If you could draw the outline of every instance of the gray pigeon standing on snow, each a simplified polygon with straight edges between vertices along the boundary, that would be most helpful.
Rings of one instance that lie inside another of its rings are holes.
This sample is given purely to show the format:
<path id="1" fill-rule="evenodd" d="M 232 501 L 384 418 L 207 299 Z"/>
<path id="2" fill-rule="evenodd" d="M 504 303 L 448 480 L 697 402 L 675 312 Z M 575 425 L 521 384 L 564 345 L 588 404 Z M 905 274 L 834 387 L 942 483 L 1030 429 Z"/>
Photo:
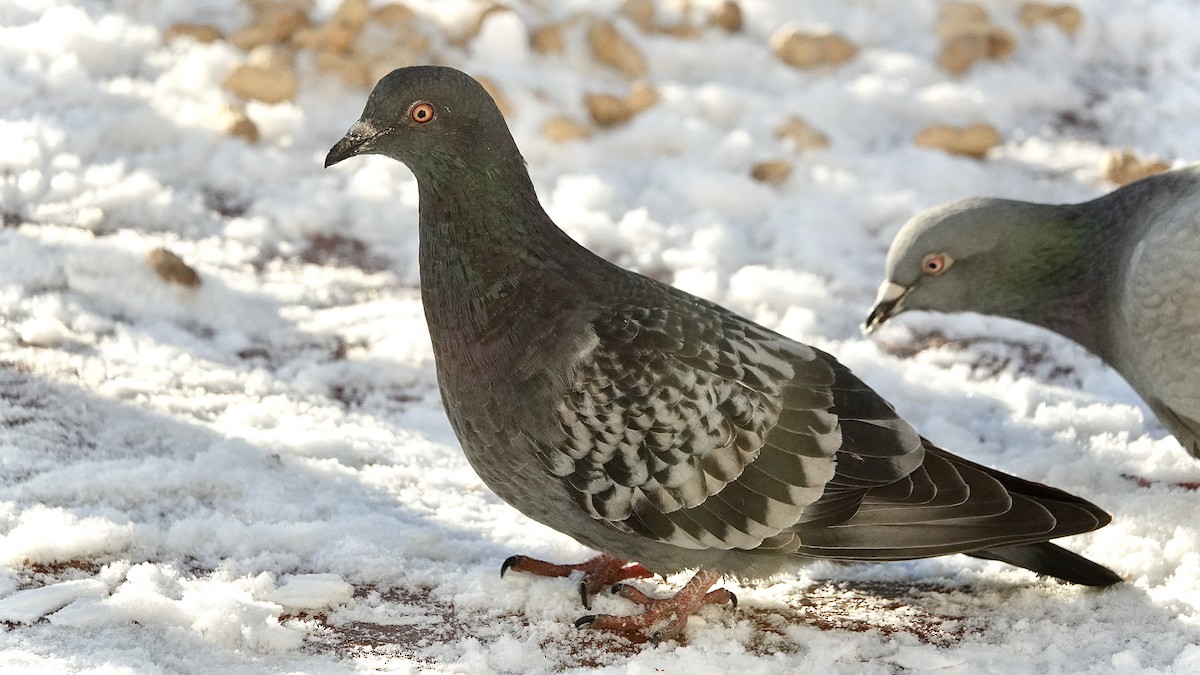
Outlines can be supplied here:
<path id="1" fill-rule="evenodd" d="M 1200 165 L 1194 165 L 1134 182 L 1098 199 L 1080 204 L 1049 205 L 999 199 L 967 199 L 932 209 L 913 218 L 897 234 L 887 255 L 886 278 L 865 326 L 869 330 L 905 310 L 966 311 L 1009 317 L 1045 327 L 1079 343 L 1119 372 L 1191 455 L 1200 459 L 1200 214 Z"/>
<path id="2" fill-rule="evenodd" d="M 512 135 L 492 99 L 474 79 L 452 68 L 423 66 L 394 70 L 374 87 L 361 117 L 328 154 L 327 167 L 359 154 L 382 154 L 407 164 L 418 180 L 421 290 L 446 412 L 472 466 L 495 493 L 526 515 L 603 552 L 586 563 L 562 566 L 514 555 L 501 568 L 557 576 L 583 571 L 583 596 L 622 579 L 700 569 L 672 599 L 652 599 L 625 583 L 613 591 L 646 607 L 638 616 L 586 615 L 576 625 L 636 632 L 666 622 L 655 639 L 672 638 L 702 604 L 736 602 L 725 589 L 709 590 L 722 576 L 764 577 L 814 559 L 889 561 L 959 553 L 1006 562 L 1076 583 L 1101 586 L 1120 581 L 1112 571 L 1047 541 L 1097 529 L 1111 520 L 1104 511 L 1080 498 L 963 460 L 923 440 L 889 405 L 830 355 L 783 337 L 726 309 L 605 261 L 573 241 L 544 213 Z"/>

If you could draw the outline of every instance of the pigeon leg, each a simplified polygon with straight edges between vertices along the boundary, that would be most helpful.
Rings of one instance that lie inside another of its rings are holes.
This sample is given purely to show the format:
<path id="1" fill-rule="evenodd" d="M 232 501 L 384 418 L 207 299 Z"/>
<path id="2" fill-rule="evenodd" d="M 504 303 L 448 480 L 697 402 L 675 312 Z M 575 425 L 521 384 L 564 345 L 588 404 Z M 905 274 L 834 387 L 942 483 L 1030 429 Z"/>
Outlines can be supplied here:
<path id="1" fill-rule="evenodd" d="M 729 603 L 736 608 L 738 600 L 733 593 L 724 588 L 709 590 L 720 578 L 720 572 L 708 568 L 700 571 L 679 591 L 673 597 L 658 599 L 649 597 L 632 586 L 618 583 L 611 591 L 646 608 L 642 614 L 632 616 L 590 615 L 582 617 L 575 622 L 576 627 L 626 632 L 645 630 L 664 619 L 668 620 L 666 625 L 652 634 L 650 640 L 655 644 L 677 637 L 683 630 L 690 616 L 694 614 L 704 605 Z"/>
<path id="2" fill-rule="evenodd" d="M 606 586 L 628 579 L 649 577 L 654 573 L 639 564 L 605 554 L 601 554 L 585 562 L 574 564 L 555 564 L 519 555 L 509 557 L 502 565 L 501 576 L 511 569 L 536 575 L 554 577 L 566 577 L 577 571 L 583 572 L 583 577 L 579 585 L 579 593 L 585 608 L 590 609 L 590 597 Z"/>

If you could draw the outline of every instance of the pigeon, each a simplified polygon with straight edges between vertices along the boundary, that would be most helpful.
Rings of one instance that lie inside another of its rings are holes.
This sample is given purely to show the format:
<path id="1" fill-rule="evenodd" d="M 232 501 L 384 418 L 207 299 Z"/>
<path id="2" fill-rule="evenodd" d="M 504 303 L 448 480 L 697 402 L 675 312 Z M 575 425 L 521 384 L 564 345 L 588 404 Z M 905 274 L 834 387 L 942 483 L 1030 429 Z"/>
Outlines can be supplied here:
<path id="1" fill-rule="evenodd" d="M 541 206 L 516 143 L 494 101 L 474 78 L 449 67 L 413 66 L 392 71 L 375 86 L 360 118 L 326 156 L 326 168 L 356 155 L 381 154 L 406 164 L 418 186 L 420 287 L 445 411 L 470 464 L 487 486 L 518 511 L 602 553 L 587 562 L 566 566 L 514 555 L 501 568 L 549 576 L 581 575 L 583 599 L 605 587 L 645 608 L 637 616 L 585 615 L 575 625 L 639 636 L 657 641 L 675 638 L 701 606 L 737 602 L 726 588 L 711 589 L 723 577 L 764 578 L 813 560 L 894 561 L 960 553 L 1005 562 L 1074 583 L 1105 587 L 1121 580 L 1113 571 L 1048 541 L 1098 529 L 1111 521 L 1108 513 L 1078 497 L 958 458 L 922 438 L 886 402 L 829 354 L 792 340 L 712 303 L 617 266 L 590 252 L 557 227 Z M 672 598 L 651 598 L 626 580 L 698 570 Z"/>
<path id="2" fill-rule="evenodd" d="M 1192 457 L 1200 458 L 1200 386 L 1193 375 L 1200 372 L 1200 228 L 1196 214 L 1200 207 L 1200 163 L 1139 180 L 1089 202 L 1052 205 L 1001 199 L 964 199 L 920 213 L 903 226 L 892 243 L 886 259 L 886 277 L 864 327 L 868 332 L 902 311 L 976 312 L 1011 318 L 1041 326 L 1077 342 L 1121 374 Z"/>

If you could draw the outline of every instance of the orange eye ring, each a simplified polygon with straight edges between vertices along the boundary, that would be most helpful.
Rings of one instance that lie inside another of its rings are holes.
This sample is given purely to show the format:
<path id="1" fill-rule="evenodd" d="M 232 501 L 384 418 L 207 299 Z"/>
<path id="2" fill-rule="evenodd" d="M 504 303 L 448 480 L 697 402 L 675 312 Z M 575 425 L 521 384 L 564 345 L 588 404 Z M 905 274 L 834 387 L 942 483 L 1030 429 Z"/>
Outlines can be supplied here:
<path id="1" fill-rule="evenodd" d="M 938 276 L 942 274 L 951 266 L 952 260 L 944 253 L 933 253 L 925 256 L 922 261 L 921 266 L 922 272 L 929 276 Z"/>
<path id="2" fill-rule="evenodd" d="M 418 124 L 424 124 L 433 120 L 436 116 L 434 107 L 429 102 L 418 102 L 412 106 L 409 112 L 409 116 L 412 121 Z"/>

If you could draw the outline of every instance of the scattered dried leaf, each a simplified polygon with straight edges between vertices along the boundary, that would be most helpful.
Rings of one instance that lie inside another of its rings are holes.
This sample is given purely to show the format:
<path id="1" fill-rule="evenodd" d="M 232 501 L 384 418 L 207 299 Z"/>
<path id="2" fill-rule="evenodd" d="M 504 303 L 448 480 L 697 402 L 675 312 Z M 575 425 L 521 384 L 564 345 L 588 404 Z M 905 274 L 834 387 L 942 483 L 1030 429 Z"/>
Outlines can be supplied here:
<path id="1" fill-rule="evenodd" d="M 211 43 L 221 38 L 221 34 L 219 30 L 213 26 L 205 24 L 183 23 L 176 23 L 171 26 L 165 31 L 164 36 L 165 41 L 172 41 L 179 38 L 189 38 L 201 43 Z"/>
<path id="2" fill-rule="evenodd" d="M 1044 22 L 1053 22 L 1065 33 L 1073 36 L 1078 30 L 1082 22 L 1082 14 L 1079 9 L 1069 4 L 1051 5 L 1038 2 L 1028 2 L 1021 5 L 1019 12 L 1019 20 L 1025 27 L 1031 27 Z"/>
<path id="3" fill-rule="evenodd" d="M 1166 171 L 1170 168 L 1168 164 L 1156 158 L 1144 159 L 1137 157 L 1131 149 L 1127 148 L 1122 150 L 1109 152 L 1101 161 L 1101 171 L 1107 180 L 1117 185 L 1125 185 L 1143 178 Z"/>
<path id="4" fill-rule="evenodd" d="M 555 116 L 546 120 L 541 129 L 542 135 L 554 142 L 559 143 L 585 139 L 591 136 L 591 131 L 589 127 L 573 119 L 563 116 Z"/>
<path id="5" fill-rule="evenodd" d="M 271 69 L 275 67 L 293 69 L 295 63 L 296 51 L 292 46 L 283 44 L 274 44 L 257 47 L 248 53 L 246 59 L 248 65 Z"/>
<path id="6" fill-rule="evenodd" d="M 592 120 L 599 126 L 604 127 L 614 126 L 629 121 L 636 114 L 627 104 L 625 99 L 607 94 L 590 94 L 585 94 L 584 103 Z"/>
<path id="7" fill-rule="evenodd" d="M 342 25 L 351 29 L 360 29 L 367 21 L 371 15 L 368 0 L 343 0 L 329 22 Z"/>
<path id="8" fill-rule="evenodd" d="M 296 75 L 290 68 L 278 64 L 263 66 L 244 64 L 235 68 L 224 80 L 223 85 L 226 89 L 239 96 L 268 103 L 277 103 L 293 100 L 299 84 Z"/>
<path id="9" fill-rule="evenodd" d="M 681 39 L 694 39 L 699 37 L 703 33 L 699 27 L 687 22 L 682 22 L 658 27 L 658 32 L 662 34 Z"/>
<path id="10" fill-rule="evenodd" d="M 562 24 L 554 23 L 541 26 L 530 33 L 531 48 L 536 52 L 542 54 L 563 54 L 566 50 Z"/>
<path id="11" fill-rule="evenodd" d="M 948 72 L 955 75 L 965 72 L 977 61 L 984 58 L 1002 60 L 1010 56 L 1016 45 L 1011 33 L 1002 28 L 990 26 L 986 30 L 956 35 L 946 39 L 939 54 L 939 65 Z"/>
<path id="12" fill-rule="evenodd" d="M 1015 39 L 1009 31 L 1001 27 L 993 26 L 986 32 L 986 56 L 991 59 L 996 60 L 1002 60 L 1006 59 L 1011 55 L 1015 48 Z"/>
<path id="13" fill-rule="evenodd" d="M 297 31 L 295 38 L 296 44 L 321 51 L 346 52 L 350 51 L 371 14 L 368 5 L 368 0 L 344 0 L 327 23 Z"/>
<path id="14" fill-rule="evenodd" d="M 964 73 L 978 60 L 986 56 L 988 43 L 985 35 L 979 32 L 971 32 L 958 34 L 944 39 L 938 57 L 938 63 L 941 68 L 950 74 L 957 75 Z"/>
<path id="15" fill-rule="evenodd" d="M 633 78 L 643 77 L 647 71 L 647 64 L 641 52 L 631 41 L 621 34 L 611 22 L 601 19 L 595 19 L 590 24 L 587 31 L 587 38 L 591 51 L 599 61 L 621 72 L 628 77 Z"/>
<path id="16" fill-rule="evenodd" d="M 927 128 L 919 133 L 914 140 L 915 144 L 920 147 L 939 149 L 952 154 L 968 156 L 980 159 L 984 157 L 990 149 L 1000 144 L 1003 140 L 997 130 L 991 124 L 979 123 L 962 128 L 941 124 Z"/>
<path id="17" fill-rule="evenodd" d="M 1069 5 L 1060 5 L 1057 10 L 1053 18 L 1057 26 L 1066 33 L 1073 36 L 1078 30 L 1083 20 L 1081 11 L 1074 7 Z"/>
<path id="18" fill-rule="evenodd" d="M 797 151 L 821 149 L 828 147 L 830 143 L 827 135 L 813 128 L 801 118 L 793 116 L 786 119 L 780 123 L 776 130 L 777 137 L 791 143 Z"/>
<path id="19" fill-rule="evenodd" d="M 790 176 L 793 170 L 793 166 L 791 162 L 787 160 L 774 160 L 757 163 L 751 168 L 751 175 L 756 181 L 777 185 L 786 181 Z"/>
<path id="20" fill-rule="evenodd" d="M 634 114 L 641 112 L 657 104 L 659 97 L 657 92 L 649 83 L 644 80 L 638 80 L 632 84 L 625 101 L 627 106 L 632 110 Z"/>
<path id="21" fill-rule="evenodd" d="M 375 21 L 388 26 L 399 26 L 408 24 L 415 20 L 416 16 L 414 12 L 406 6 L 398 3 L 393 3 L 384 5 L 375 10 L 374 15 Z"/>
<path id="22" fill-rule="evenodd" d="M 853 59 L 857 52 L 857 47 L 847 39 L 837 34 L 822 34 L 804 33 L 792 27 L 785 27 L 775 32 L 771 39 L 772 46 L 778 58 L 789 65 L 801 68 L 812 68 L 827 65 L 838 65 Z"/>
<path id="23" fill-rule="evenodd" d="M 728 32 L 732 33 L 741 31 L 743 27 L 743 15 L 739 4 L 734 0 L 724 0 L 715 9 L 710 16 L 709 20 L 711 24 Z"/>
<path id="24" fill-rule="evenodd" d="M 952 26 L 957 24 L 978 25 L 989 23 L 989 17 L 986 9 L 977 3 L 956 1 L 947 3 L 940 8 L 938 15 L 939 26 Z"/>
<path id="25" fill-rule="evenodd" d="M 650 33 L 655 31 L 657 23 L 655 6 L 653 0 L 626 0 L 622 4 L 620 12 L 631 20 L 641 30 L 646 33 Z"/>
<path id="26" fill-rule="evenodd" d="M 1008 30 L 990 23 L 986 10 L 977 4 L 965 2 L 955 2 L 946 4 L 939 13 L 937 32 L 941 45 L 938 60 L 939 66 L 949 73 L 956 75 L 966 72 L 977 61 L 984 58 L 1004 59 L 1011 55 L 1015 47 L 1015 40 Z"/>
<path id="27" fill-rule="evenodd" d="M 189 266 L 177 255 L 165 248 L 159 247 L 148 252 L 147 260 L 151 267 L 160 277 L 166 281 L 189 287 L 195 287 L 200 285 L 201 281 L 195 270 Z"/>
<path id="28" fill-rule="evenodd" d="M 314 61 L 317 68 L 323 72 L 333 74 L 352 86 L 365 88 L 371 86 L 375 81 L 370 65 L 361 55 L 331 50 L 316 50 Z"/>
<path id="29" fill-rule="evenodd" d="M 250 7 L 251 11 L 257 15 L 264 13 L 278 7 L 291 7 L 299 9 L 307 13 L 312 11 L 316 4 L 316 0 L 246 0 L 246 4 Z"/>
<path id="30" fill-rule="evenodd" d="M 632 84 L 625 98 L 604 94 L 586 94 L 584 100 L 585 106 L 594 122 L 603 127 L 612 126 L 626 122 L 639 113 L 655 105 L 659 99 L 657 91 L 644 80 L 638 80 Z"/>
<path id="31" fill-rule="evenodd" d="M 235 110 L 230 113 L 229 119 L 225 126 L 226 133 L 231 136 L 242 139 L 251 144 L 256 143 L 259 139 L 259 131 L 255 123 L 241 110 Z"/>
<path id="32" fill-rule="evenodd" d="M 229 39 L 231 43 L 243 50 L 247 51 L 263 45 L 273 44 L 290 40 L 297 31 L 309 25 L 308 15 L 304 10 L 293 6 L 275 6 L 260 14 L 249 24 L 234 32 Z"/>

